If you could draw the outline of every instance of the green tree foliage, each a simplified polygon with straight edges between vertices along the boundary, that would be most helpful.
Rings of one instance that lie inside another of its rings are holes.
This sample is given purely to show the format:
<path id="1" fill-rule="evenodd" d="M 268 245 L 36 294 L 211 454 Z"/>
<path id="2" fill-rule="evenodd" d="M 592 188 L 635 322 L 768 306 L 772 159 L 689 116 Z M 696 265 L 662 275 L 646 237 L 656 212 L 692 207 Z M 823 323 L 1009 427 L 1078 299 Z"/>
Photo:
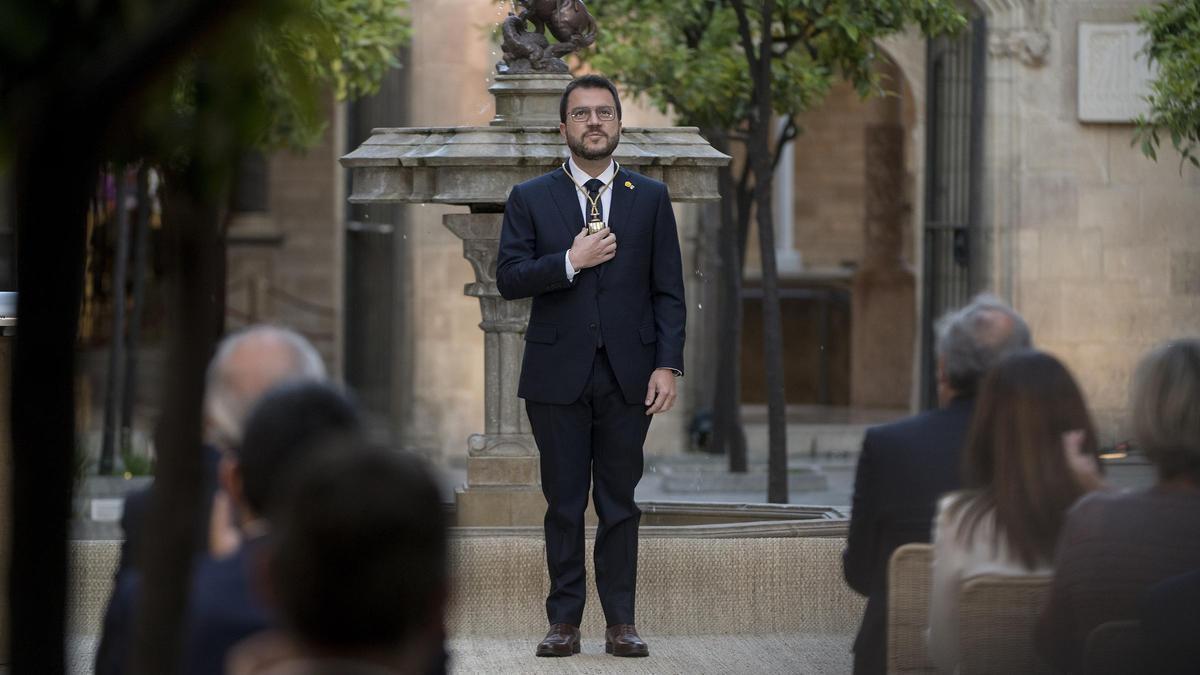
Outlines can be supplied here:
<path id="1" fill-rule="evenodd" d="M 234 152 L 250 146 L 269 151 L 280 147 L 304 148 L 316 142 L 324 131 L 323 96 L 331 90 L 339 101 L 358 98 L 376 92 L 388 70 L 398 66 L 397 52 L 411 37 L 407 0 L 271 0 L 275 6 L 252 19 L 230 25 L 221 40 L 189 56 L 149 99 L 146 130 L 152 142 L 151 154 L 173 159 L 218 151 L 227 143 Z M 202 123 L 201 107 L 211 108 L 221 124 L 209 134 Z M 221 85 L 208 88 L 201 101 L 202 78 Z"/>
<path id="2" fill-rule="evenodd" d="M 9 157 L 25 111 L 37 105 L 41 87 L 53 88 L 57 83 L 20 78 L 50 60 L 46 51 L 55 50 L 59 61 L 100 62 L 82 72 L 115 82 L 122 68 L 146 74 L 137 100 L 123 110 L 118 130 L 107 139 L 105 154 L 118 161 L 150 160 L 167 161 L 227 157 L 248 148 L 306 147 L 317 141 L 324 129 L 322 98 L 329 90 L 341 101 L 375 93 L 387 71 L 398 65 L 396 53 L 408 41 L 411 31 L 407 0 L 261 0 L 257 2 L 229 3 L 231 16 L 214 35 L 175 47 L 187 54 L 164 67 L 133 63 L 137 53 L 174 28 L 171 16 L 186 16 L 188 2 L 158 3 L 147 0 L 125 0 L 121 2 L 79 3 L 79 7 L 45 2 L 7 3 L 0 13 L 0 95 L 14 104 L 0 119 L 0 158 Z M 78 35 L 60 36 L 55 29 L 74 24 Z M 101 82 L 82 81 L 77 89 L 105 85 Z"/>
<path id="3" fill-rule="evenodd" d="M 738 129 L 750 119 L 755 100 L 751 67 L 740 40 L 735 3 L 724 0 L 596 0 L 588 5 L 600 23 L 601 35 L 588 62 L 632 91 L 645 94 L 665 112 L 670 105 L 682 123 L 707 128 Z M 965 18 L 949 0 L 784 0 L 776 2 L 770 18 L 775 45 L 771 63 L 773 108 L 778 115 L 794 115 L 818 105 L 836 80 L 850 81 L 862 96 L 885 92 L 873 65 L 881 58 L 876 40 L 899 32 L 914 23 L 929 35 L 956 30 L 965 25 Z M 758 44 L 763 4 L 745 3 L 754 42 Z"/>
<path id="4" fill-rule="evenodd" d="M 1183 159 L 1199 167 L 1198 150 L 1200 143 L 1200 0 L 1170 0 L 1165 3 L 1142 9 L 1137 17 L 1149 39 L 1146 53 L 1159 68 L 1148 98 L 1151 108 L 1149 115 L 1138 117 L 1134 143 L 1140 143 L 1142 152 L 1152 159 L 1157 159 L 1157 151 L 1160 146 L 1160 134 L 1168 134 L 1175 149 L 1181 153 Z"/>

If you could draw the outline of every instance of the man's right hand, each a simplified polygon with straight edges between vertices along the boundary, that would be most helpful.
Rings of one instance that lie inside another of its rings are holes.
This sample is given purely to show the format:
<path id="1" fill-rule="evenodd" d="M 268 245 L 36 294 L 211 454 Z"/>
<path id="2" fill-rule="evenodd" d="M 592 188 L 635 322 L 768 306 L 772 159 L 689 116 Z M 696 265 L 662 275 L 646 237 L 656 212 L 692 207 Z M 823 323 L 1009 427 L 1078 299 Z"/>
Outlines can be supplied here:
<path id="1" fill-rule="evenodd" d="M 568 254 L 572 266 L 576 271 L 596 266 L 610 260 L 615 256 L 616 248 L 616 236 L 606 227 L 593 235 L 588 235 L 586 226 L 575 236 L 573 244 Z"/>

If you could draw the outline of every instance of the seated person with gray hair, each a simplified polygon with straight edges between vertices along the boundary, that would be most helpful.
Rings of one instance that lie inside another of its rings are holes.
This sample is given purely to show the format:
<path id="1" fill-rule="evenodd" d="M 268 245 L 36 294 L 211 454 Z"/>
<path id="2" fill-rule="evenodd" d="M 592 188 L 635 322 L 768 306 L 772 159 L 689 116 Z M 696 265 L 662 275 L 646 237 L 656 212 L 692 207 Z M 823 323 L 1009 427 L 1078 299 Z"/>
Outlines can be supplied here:
<path id="1" fill-rule="evenodd" d="M 1174 579 L 1164 590 L 1172 592 L 1200 591 L 1200 585 L 1181 576 L 1200 569 L 1200 339 L 1183 339 L 1163 345 L 1145 356 L 1133 376 L 1130 403 L 1134 443 L 1156 467 L 1159 479 L 1152 488 L 1131 492 L 1095 492 L 1078 501 L 1068 514 L 1054 562 L 1055 572 L 1048 599 L 1036 628 L 1037 651 L 1051 665 L 1061 672 L 1091 672 L 1090 665 L 1102 665 L 1113 671 L 1113 663 L 1123 656 L 1111 647 L 1118 639 L 1088 639 L 1102 625 L 1136 620 L 1150 610 L 1145 626 L 1153 630 L 1155 604 L 1167 612 L 1159 583 Z M 1123 654 L 1129 672 L 1199 672 L 1195 633 L 1174 644 L 1175 653 Z M 1106 649 L 1102 662 L 1088 665 L 1088 647 Z M 1147 635 L 1149 644 L 1155 644 L 1163 634 Z M 1193 618 L 1197 609 L 1194 604 L 1188 610 Z M 1116 636 L 1128 635 L 1121 627 Z"/>
<path id="2" fill-rule="evenodd" d="M 270 325 L 253 325 L 229 334 L 221 341 L 208 365 L 204 396 L 204 473 L 199 478 L 203 484 L 204 503 L 196 548 L 198 552 L 208 551 L 213 531 L 224 531 L 230 516 L 226 495 L 217 493 L 217 471 L 222 454 L 240 443 L 245 422 L 250 411 L 268 389 L 284 381 L 295 380 L 325 381 L 326 370 L 318 352 L 304 337 L 289 329 Z M 119 594 L 128 593 L 139 555 L 141 527 L 153 486 L 127 495 L 121 520 L 124 540 L 96 657 L 95 669 L 101 675 L 124 672 L 124 646 L 118 654 L 114 647 L 114 632 L 119 633 L 123 645 L 125 627 L 120 625 L 120 618 L 113 615 L 113 603 Z"/>
<path id="3" fill-rule="evenodd" d="M 1003 301 L 989 294 L 981 294 L 964 307 L 941 318 L 936 325 L 937 381 L 940 408 L 892 423 L 873 427 L 866 432 L 856 470 L 849 535 L 843 557 L 844 577 L 851 588 L 868 598 L 863 620 L 853 647 L 855 675 L 884 673 L 886 669 L 887 569 L 892 552 L 904 543 L 930 542 L 937 501 L 942 494 L 961 488 L 960 457 L 972 415 L 977 388 L 984 374 L 1005 356 L 1031 346 L 1030 333 L 1023 319 Z"/>
<path id="4" fill-rule="evenodd" d="M 270 528 L 268 508 L 292 470 L 310 456 L 331 446 L 328 440 L 342 437 L 359 440 L 363 429 L 357 408 L 346 396 L 325 383 L 304 380 L 281 384 L 267 393 L 252 411 L 238 447 L 229 450 L 221 462 L 220 480 L 235 506 L 236 520 L 243 543 L 231 554 L 222 557 L 203 555 L 195 564 L 184 621 L 184 653 L 181 672 L 199 675 L 222 674 L 227 651 L 237 642 L 271 625 L 271 615 L 249 585 Z M 134 615 L 142 585 L 139 572 L 133 569 L 115 591 L 106 616 L 105 637 L 108 646 L 105 660 L 97 663 L 97 675 L 123 672 L 127 666 Z"/>
<path id="5" fill-rule="evenodd" d="M 385 675 L 444 672 L 443 624 L 448 592 L 448 547 L 447 520 L 434 478 L 424 460 L 407 453 L 377 449 L 358 452 L 331 452 L 314 459 L 303 469 L 278 506 L 266 569 L 266 583 L 282 630 L 251 638 L 232 652 L 228 672 L 232 675 Z"/>

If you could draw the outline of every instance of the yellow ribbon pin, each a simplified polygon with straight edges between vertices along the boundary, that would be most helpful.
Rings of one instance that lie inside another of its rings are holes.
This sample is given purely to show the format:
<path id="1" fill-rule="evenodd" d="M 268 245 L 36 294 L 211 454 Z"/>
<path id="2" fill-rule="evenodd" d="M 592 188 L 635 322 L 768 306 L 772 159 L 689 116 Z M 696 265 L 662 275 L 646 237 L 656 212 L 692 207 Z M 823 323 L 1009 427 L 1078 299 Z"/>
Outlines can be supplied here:
<path id="1" fill-rule="evenodd" d="M 631 190 L 634 189 L 634 184 L 630 181 L 626 181 L 624 184 L 627 188 Z"/>

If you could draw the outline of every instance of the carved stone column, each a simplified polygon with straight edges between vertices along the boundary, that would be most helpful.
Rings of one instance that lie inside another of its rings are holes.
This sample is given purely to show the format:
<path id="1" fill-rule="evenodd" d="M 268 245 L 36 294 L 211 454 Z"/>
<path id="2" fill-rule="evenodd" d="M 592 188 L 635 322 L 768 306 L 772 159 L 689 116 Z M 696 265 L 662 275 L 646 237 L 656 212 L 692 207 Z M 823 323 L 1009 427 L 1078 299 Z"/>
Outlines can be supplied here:
<path id="1" fill-rule="evenodd" d="M 866 212 L 864 221 L 865 247 L 864 259 L 853 280 L 852 306 L 851 405 L 866 407 L 907 408 L 911 393 L 912 363 L 916 324 L 916 300 L 915 275 L 903 257 L 902 229 L 909 220 L 910 206 L 906 190 L 903 126 L 888 123 L 868 126 L 865 131 Z"/>
<path id="2" fill-rule="evenodd" d="M 463 241 L 464 256 L 472 265 L 477 281 L 466 285 L 464 293 L 479 300 L 483 321 L 479 324 L 485 335 L 485 433 L 471 435 L 468 440 L 467 485 L 456 493 L 459 524 L 484 525 L 527 525 L 539 522 L 544 515 L 545 503 L 540 487 L 538 455 L 524 408 L 517 396 L 517 385 L 523 357 L 524 337 L 532 300 L 507 301 L 500 296 L 494 279 L 503 214 L 479 213 L 475 214 L 450 214 L 443 217 L 444 225 Z"/>

